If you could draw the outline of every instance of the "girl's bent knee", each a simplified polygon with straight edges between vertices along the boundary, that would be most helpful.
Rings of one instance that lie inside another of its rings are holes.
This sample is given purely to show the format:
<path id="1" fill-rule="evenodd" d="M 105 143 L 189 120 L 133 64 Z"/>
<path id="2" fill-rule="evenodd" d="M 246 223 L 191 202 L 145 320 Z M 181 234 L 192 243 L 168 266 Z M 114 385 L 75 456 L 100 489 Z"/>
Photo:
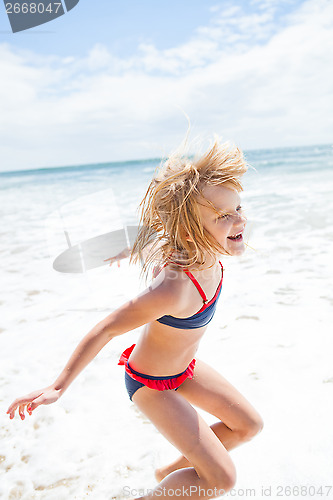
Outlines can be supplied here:
<path id="1" fill-rule="evenodd" d="M 262 419 L 259 415 L 254 419 L 252 419 L 248 422 L 246 427 L 240 431 L 245 441 L 246 440 L 250 440 L 262 431 L 263 429 L 264 424 Z"/>
<path id="2" fill-rule="evenodd" d="M 223 467 L 216 471 L 211 475 L 208 481 L 210 488 L 216 488 L 216 490 L 223 490 L 226 492 L 230 491 L 234 487 L 236 483 L 236 470 L 234 464 L 231 462 L 228 466 L 228 468 Z"/>
<path id="3" fill-rule="evenodd" d="M 230 491 L 235 486 L 236 482 L 236 473 L 227 473 L 229 474 L 224 474 L 222 475 L 214 481 L 214 488 L 216 488 L 216 490 L 222 490 L 226 492 Z"/>

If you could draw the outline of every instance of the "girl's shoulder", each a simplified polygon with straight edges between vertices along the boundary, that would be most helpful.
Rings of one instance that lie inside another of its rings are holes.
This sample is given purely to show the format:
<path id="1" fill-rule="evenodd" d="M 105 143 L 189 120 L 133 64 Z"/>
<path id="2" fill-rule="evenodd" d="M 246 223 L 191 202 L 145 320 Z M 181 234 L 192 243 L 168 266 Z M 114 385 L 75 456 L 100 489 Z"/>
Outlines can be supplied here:
<path id="1" fill-rule="evenodd" d="M 198 298 L 200 303 L 200 296 L 198 293 L 191 280 L 185 272 L 183 268 L 177 264 L 171 262 L 164 266 L 155 267 L 155 276 L 151 284 L 155 287 L 161 286 L 173 296 L 172 310 L 168 314 L 174 315 L 178 313 L 182 313 L 183 310 L 188 308 L 191 303 L 198 303 Z"/>
<path id="2" fill-rule="evenodd" d="M 188 285 L 188 279 L 183 269 L 178 265 L 172 262 L 168 262 L 167 264 L 163 265 L 156 265 L 153 271 L 153 283 L 157 283 L 162 284 L 165 289 L 171 290 L 173 294 L 177 295 L 177 299 L 181 299 Z"/>
<path id="3" fill-rule="evenodd" d="M 178 265 L 171 262 L 169 262 L 163 265 L 157 264 L 153 269 L 152 276 L 155 283 L 157 279 L 159 282 L 163 282 L 166 287 L 174 288 L 174 290 L 178 289 L 180 285 L 184 282 L 184 276 L 185 274 L 182 268 Z"/>

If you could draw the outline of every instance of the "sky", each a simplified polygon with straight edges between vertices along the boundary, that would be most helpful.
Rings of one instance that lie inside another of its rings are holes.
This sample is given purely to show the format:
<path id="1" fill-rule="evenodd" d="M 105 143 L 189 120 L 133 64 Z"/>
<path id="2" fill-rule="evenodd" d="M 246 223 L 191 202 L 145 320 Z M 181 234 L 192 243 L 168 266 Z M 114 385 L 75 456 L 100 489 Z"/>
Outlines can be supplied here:
<path id="1" fill-rule="evenodd" d="M 332 143 L 333 118 L 333 0 L 250 0 L 246 1 L 158 0 L 100 0 L 96 2 L 81 0 L 77 6 L 62 16 L 46 24 L 18 33 L 12 33 L 3 2 L 0 6 L 0 168 L 3 171 L 162 157 L 178 146 L 185 136 L 190 122 L 190 138 L 209 138 L 215 133 L 224 139 L 233 141 L 244 150 Z"/>

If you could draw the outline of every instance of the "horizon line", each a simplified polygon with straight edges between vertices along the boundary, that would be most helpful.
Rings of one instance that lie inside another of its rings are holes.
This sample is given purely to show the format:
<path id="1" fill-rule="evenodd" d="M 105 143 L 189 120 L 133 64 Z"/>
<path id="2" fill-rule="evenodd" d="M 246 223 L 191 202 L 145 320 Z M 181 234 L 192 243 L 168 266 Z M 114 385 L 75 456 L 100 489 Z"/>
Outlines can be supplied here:
<path id="1" fill-rule="evenodd" d="M 118 166 L 126 164 L 136 163 L 143 162 L 160 162 L 164 159 L 161 157 L 156 157 L 154 158 L 148 158 L 127 160 L 109 161 L 100 162 L 94 163 L 78 164 L 64 165 L 45 167 L 46 166 L 41 167 L 13 170 L 0 170 L 0 175 L 5 174 L 13 174 L 34 173 L 38 171 L 71 170 L 75 170 L 81 168 L 101 167 L 104 168 L 107 166 Z M 316 143 L 318 144 L 305 145 L 283 146 L 260 148 L 246 149 L 241 148 L 244 153 L 250 152 L 263 151 L 284 149 L 305 148 L 321 147 L 325 146 L 329 147 L 333 147 L 333 144 L 327 143 Z"/>

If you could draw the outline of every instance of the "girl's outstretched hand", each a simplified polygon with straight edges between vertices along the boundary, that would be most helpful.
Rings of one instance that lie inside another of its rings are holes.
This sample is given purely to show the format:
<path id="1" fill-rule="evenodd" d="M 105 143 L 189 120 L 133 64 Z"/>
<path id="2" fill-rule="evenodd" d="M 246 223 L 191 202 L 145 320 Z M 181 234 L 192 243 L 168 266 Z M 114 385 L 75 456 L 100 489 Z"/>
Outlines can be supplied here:
<path id="1" fill-rule="evenodd" d="M 27 412 L 31 415 L 33 410 L 42 404 L 47 405 L 55 402 L 59 399 L 61 395 L 61 391 L 59 389 L 55 389 L 52 385 L 43 389 L 35 391 L 25 396 L 15 399 L 8 409 L 6 413 L 10 415 L 10 419 L 14 418 L 16 409 L 17 409 L 22 421 L 25 417 L 24 411 L 26 407 Z"/>
<path id="2" fill-rule="evenodd" d="M 120 267 L 120 260 L 129 257 L 131 249 L 129 248 L 127 248 L 123 250 L 115 256 L 105 259 L 104 258 L 104 262 L 109 261 L 110 261 L 110 265 L 111 267 L 112 263 L 117 262 L 118 267 Z"/>

